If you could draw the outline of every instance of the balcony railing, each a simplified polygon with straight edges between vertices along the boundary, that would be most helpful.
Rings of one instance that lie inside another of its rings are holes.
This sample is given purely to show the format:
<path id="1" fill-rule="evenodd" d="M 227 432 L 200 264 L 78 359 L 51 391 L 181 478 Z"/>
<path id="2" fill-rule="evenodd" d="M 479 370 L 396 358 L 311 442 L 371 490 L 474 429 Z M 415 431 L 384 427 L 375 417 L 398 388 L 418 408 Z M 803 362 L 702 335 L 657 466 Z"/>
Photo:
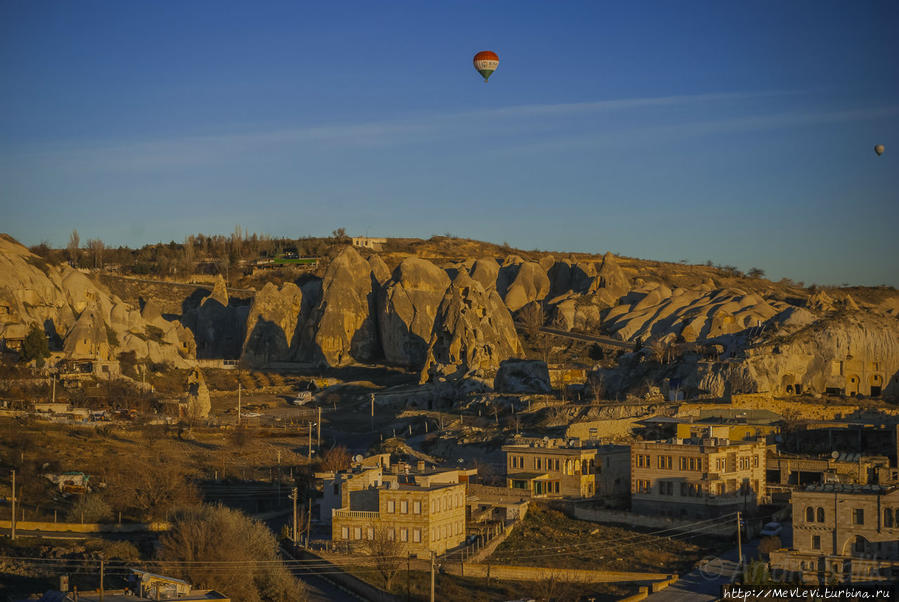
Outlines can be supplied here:
<path id="1" fill-rule="evenodd" d="M 380 516 L 379 512 L 369 511 L 356 511 L 341 509 L 334 509 L 332 512 L 332 517 L 337 518 L 369 519 L 370 520 L 378 519 Z"/>

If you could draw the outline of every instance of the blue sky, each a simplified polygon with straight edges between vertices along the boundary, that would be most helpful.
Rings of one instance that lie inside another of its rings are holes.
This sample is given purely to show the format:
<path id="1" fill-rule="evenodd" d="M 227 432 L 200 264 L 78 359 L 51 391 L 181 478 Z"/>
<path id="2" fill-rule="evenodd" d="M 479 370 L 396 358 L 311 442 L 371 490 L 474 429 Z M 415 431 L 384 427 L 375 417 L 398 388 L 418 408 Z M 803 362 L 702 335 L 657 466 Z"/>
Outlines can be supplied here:
<path id="1" fill-rule="evenodd" d="M 45 240 L 62 247 L 72 229 L 114 245 L 179 240 L 189 233 L 230 233 L 238 223 L 252 231 L 295 237 L 326 234 L 338 227 L 375 236 L 421 236 L 448 233 L 531 249 L 601 252 L 672 261 L 685 260 L 764 268 L 769 276 L 827 284 L 899 284 L 899 2 L 340 2 L 57 2 L 0 0 L 0 228 L 29 245 Z M 486 86 L 470 64 L 474 53 L 485 48 L 500 54 L 501 66 Z M 888 146 L 882 158 L 873 154 L 876 142 Z"/>

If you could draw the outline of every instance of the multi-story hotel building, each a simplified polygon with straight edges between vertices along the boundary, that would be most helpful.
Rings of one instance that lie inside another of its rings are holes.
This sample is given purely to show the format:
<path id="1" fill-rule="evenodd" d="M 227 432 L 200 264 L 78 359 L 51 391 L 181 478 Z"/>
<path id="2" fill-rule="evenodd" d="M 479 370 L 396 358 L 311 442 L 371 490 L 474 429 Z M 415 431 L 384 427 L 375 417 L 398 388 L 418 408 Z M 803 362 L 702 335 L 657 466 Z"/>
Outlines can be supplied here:
<path id="1" fill-rule="evenodd" d="M 556 497 L 587 498 L 599 496 L 627 495 L 629 480 L 630 453 L 627 446 L 609 445 L 582 447 L 559 445 L 552 439 L 525 444 L 506 445 L 502 448 L 506 455 L 507 488 L 528 490 L 535 497 Z"/>
<path id="2" fill-rule="evenodd" d="M 636 442 L 631 447 L 631 510 L 643 514 L 659 514 L 678 517 L 705 518 L 738 511 L 749 511 L 766 499 L 766 445 L 764 441 L 749 441 L 731 442 L 725 439 L 707 438 Z"/>
<path id="3" fill-rule="evenodd" d="M 788 580 L 800 580 L 807 583 L 858 582 L 896 582 L 899 578 L 899 488 L 874 485 L 829 483 L 810 486 L 792 493 L 793 549 L 772 552 L 770 562 L 773 571 L 778 572 Z"/>

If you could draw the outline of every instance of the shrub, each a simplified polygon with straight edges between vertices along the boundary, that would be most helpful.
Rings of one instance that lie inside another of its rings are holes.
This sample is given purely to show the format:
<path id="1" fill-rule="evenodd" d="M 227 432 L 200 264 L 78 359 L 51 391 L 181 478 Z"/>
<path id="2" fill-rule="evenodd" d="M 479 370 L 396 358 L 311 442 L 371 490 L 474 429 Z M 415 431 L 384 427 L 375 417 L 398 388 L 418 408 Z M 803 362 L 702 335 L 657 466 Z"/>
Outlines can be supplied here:
<path id="1" fill-rule="evenodd" d="M 111 507 L 97 494 L 87 494 L 79 497 L 79 498 L 66 515 L 68 522 L 79 522 L 94 523 L 105 522 L 112 518 L 113 514 Z"/>
<path id="2" fill-rule="evenodd" d="M 234 509 L 206 505 L 176 511 L 171 518 L 171 530 L 161 537 L 158 557 L 165 572 L 185 579 L 197 588 L 211 588 L 228 593 L 231 599 L 249 602 L 274 602 L 304 600 L 305 596 L 301 586 L 279 561 L 277 540 L 268 527 Z M 167 565 L 166 562 L 191 563 L 184 565 Z"/>

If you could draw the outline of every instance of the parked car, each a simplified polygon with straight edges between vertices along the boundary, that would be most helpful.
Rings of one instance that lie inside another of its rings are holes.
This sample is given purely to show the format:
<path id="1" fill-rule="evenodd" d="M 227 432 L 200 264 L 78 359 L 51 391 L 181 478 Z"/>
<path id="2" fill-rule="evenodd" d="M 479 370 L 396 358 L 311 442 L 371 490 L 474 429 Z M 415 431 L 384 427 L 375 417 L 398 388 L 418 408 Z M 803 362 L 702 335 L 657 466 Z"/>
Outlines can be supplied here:
<path id="1" fill-rule="evenodd" d="M 783 529 L 781 523 L 777 522 L 770 522 L 765 524 L 763 528 L 760 533 L 761 536 L 779 536 Z"/>

